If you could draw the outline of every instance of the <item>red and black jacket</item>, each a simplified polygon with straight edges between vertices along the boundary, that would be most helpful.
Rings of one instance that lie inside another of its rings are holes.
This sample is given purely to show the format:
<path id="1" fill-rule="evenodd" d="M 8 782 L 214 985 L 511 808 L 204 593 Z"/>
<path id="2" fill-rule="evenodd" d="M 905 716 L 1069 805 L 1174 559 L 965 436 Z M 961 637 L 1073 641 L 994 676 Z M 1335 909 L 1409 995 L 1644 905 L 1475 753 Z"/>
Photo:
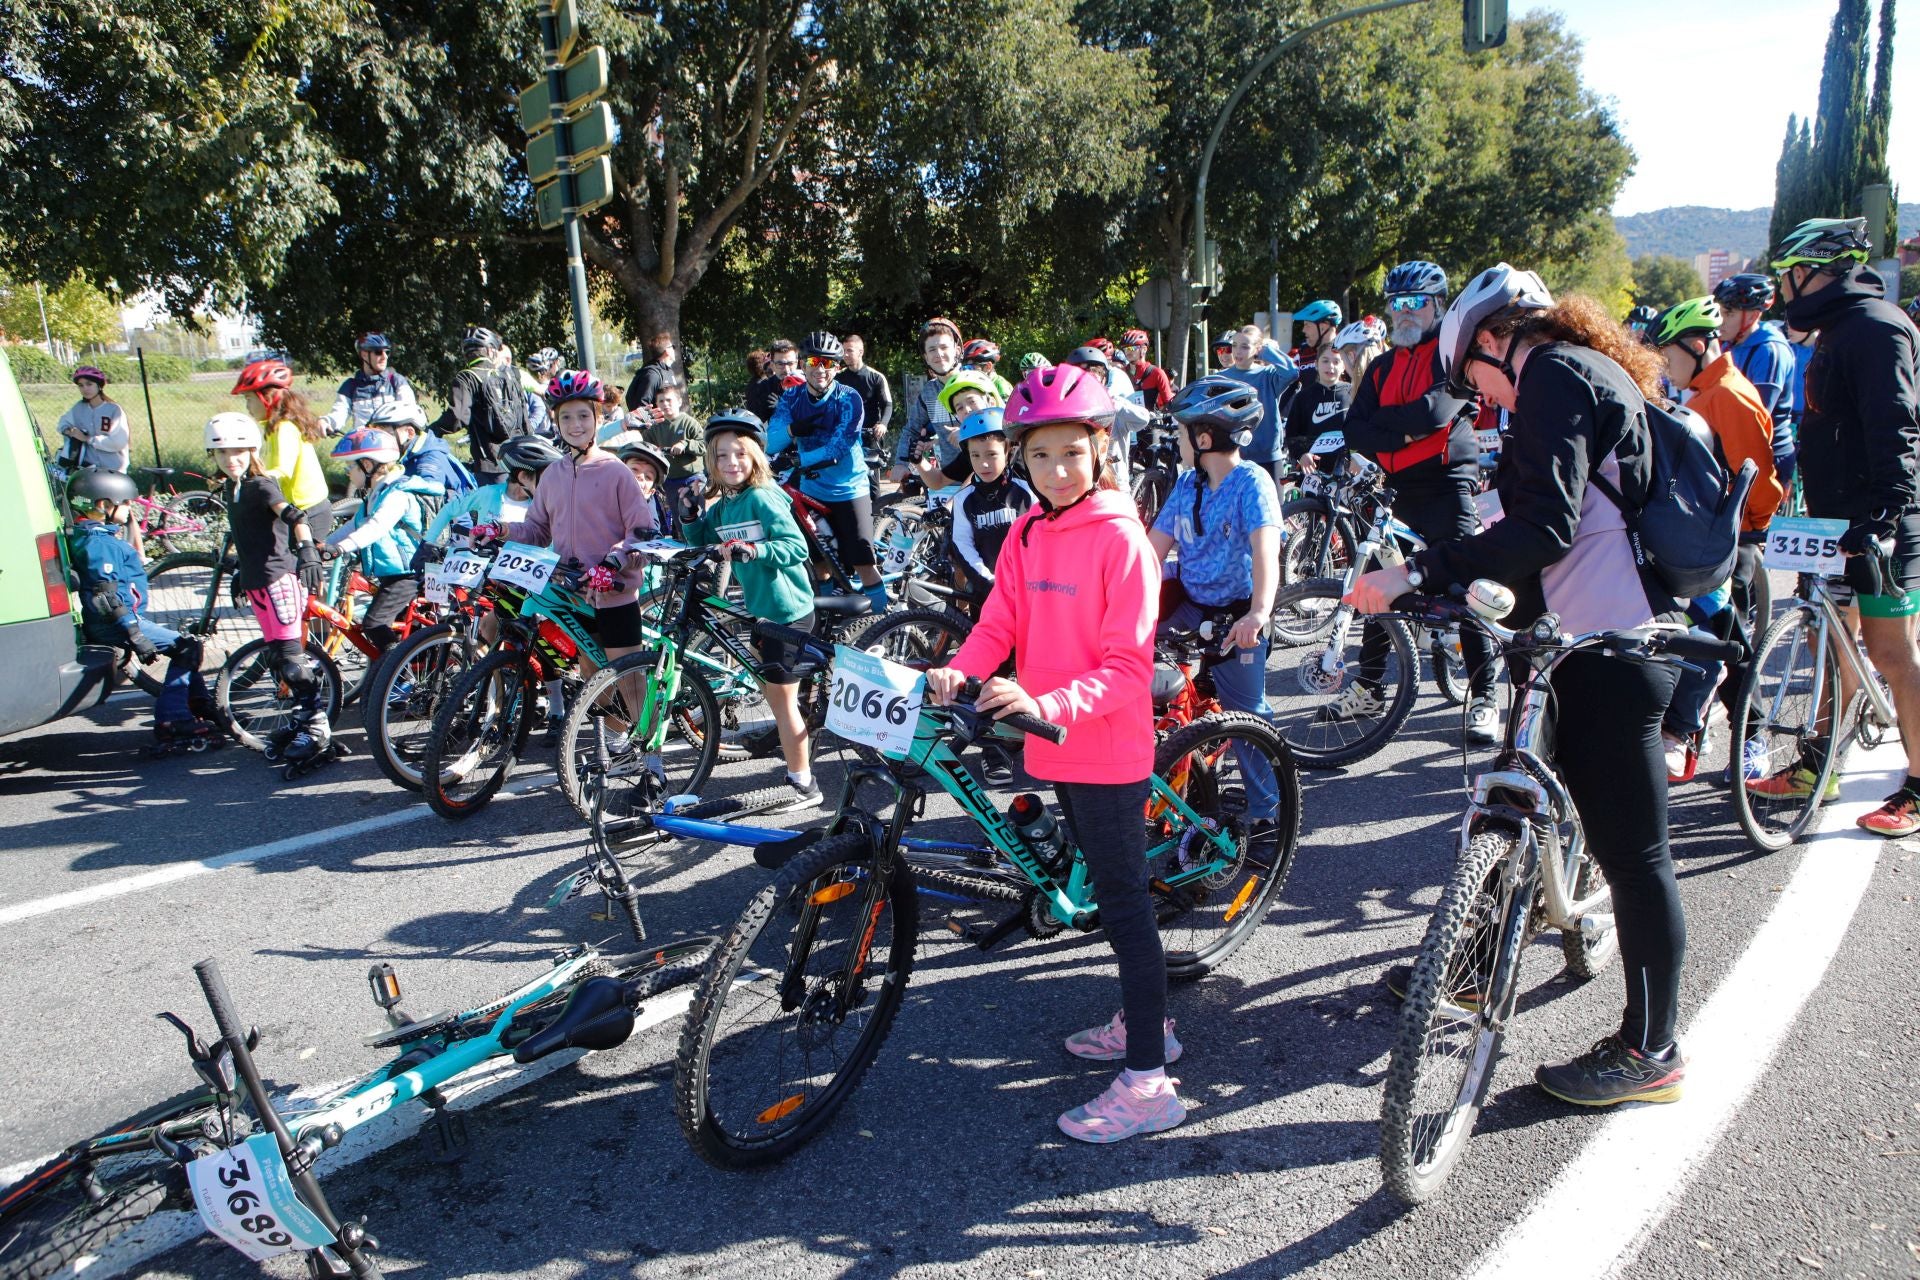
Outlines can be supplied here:
<path id="1" fill-rule="evenodd" d="M 1436 337 L 1411 348 L 1393 348 L 1369 364 L 1358 385 L 1342 426 L 1349 447 L 1374 460 L 1396 478 L 1395 487 L 1404 488 L 1411 483 L 1475 477 L 1478 457 L 1473 431 L 1476 401 L 1457 397 L 1446 389 Z"/>

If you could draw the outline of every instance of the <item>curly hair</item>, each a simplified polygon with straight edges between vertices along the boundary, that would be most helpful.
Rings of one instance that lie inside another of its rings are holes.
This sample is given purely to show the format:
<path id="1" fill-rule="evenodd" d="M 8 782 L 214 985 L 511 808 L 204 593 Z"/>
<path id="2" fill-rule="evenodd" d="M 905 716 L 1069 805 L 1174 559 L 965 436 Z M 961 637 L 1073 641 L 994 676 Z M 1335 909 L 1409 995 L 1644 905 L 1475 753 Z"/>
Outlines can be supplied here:
<path id="1" fill-rule="evenodd" d="M 1594 299 L 1585 295 L 1569 294 L 1561 297 L 1547 310 L 1516 309 L 1489 322 L 1482 331 L 1497 337 L 1511 336 L 1519 343 L 1565 342 L 1593 350 L 1619 364 L 1646 398 L 1658 397 L 1663 369 L 1660 357 Z"/>

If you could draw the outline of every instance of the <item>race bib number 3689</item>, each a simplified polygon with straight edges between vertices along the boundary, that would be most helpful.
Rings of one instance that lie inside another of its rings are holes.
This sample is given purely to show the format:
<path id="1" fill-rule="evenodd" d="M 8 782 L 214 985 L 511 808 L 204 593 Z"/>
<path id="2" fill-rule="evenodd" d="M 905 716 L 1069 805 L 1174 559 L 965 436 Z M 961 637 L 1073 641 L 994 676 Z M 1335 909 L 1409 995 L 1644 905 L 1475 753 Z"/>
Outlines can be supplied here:
<path id="1" fill-rule="evenodd" d="M 187 1165 L 188 1179 L 198 1213 L 209 1230 L 256 1262 L 296 1249 L 309 1250 L 333 1243 L 335 1238 L 295 1193 L 285 1164 L 272 1134 L 257 1134 L 240 1144 L 197 1159 Z"/>

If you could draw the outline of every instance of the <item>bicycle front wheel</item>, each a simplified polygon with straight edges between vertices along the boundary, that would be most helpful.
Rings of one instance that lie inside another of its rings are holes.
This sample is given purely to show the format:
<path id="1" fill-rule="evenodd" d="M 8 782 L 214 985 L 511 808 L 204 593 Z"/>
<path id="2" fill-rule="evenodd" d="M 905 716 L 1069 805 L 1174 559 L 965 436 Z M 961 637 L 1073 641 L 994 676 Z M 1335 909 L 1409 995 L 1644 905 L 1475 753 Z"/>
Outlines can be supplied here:
<path id="1" fill-rule="evenodd" d="M 84 1256 L 94 1254 L 162 1209 L 186 1209 L 192 1203 L 183 1169 L 142 1139 L 146 1131 L 159 1127 L 203 1154 L 213 1151 L 216 1116 L 208 1092 L 196 1090 L 162 1103 L 43 1163 L 0 1193 L 0 1280 L 43 1280 Z M 90 1196 L 84 1184 L 90 1179 L 99 1195 Z"/>
<path id="2" fill-rule="evenodd" d="M 501 787 L 523 749 L 531 725 L 537 691 L 527 654 L 517 649 L 501 649 L 484 656 L 461 676 L 436 714 L 421 761 L 422 788 L 431 807 L 443 817 L 458 821 L 484 809 Z"/>
<path id="3" fill-rule="evenodd" d="M 236 740 L 256 751 L 266 751 L 276 735 L 293 729 L 300 706 L 279 673 L 280 660 L 273 644 L 261 638 L 240 646 L 221 669 L 214 692 L 217 715 Z M 321 705 L 331 721 L 339 715 L 343 701 L 342 683 L 337 667 L 318 644 L 308 640 L 303 651 L 321 685 Z"/>
<path id="4" fill-rule="evenodd" d="M 922 608 L 887 613 L 874 621 L 849 643 L 856 648 L 876 652 L 891 661 L 923 670 L 948 665 L 953 655 L 964 642 L 971 625 L 966 616 L 952 609 Z"/>
<path id="5" fill-rule="evenodd" d="M 1336 517 L 1327 503 L 1316 496 L 1286 501 L 1281 510 L 1283 538 L 1282 583 L 1288 584 L 1326 577 L 1336 578 L 1344 574 L 1350 562 L 1352 541 L 1345 524 Z"/>
<path id="6" fill-rule="evenodd" d="M 1767 852 L 1785 848 L 1804 836 L 1831 784 L 1836 762 L 1829 725 L 1838 695 L 1839 659 L 1831 644 L 1849 642 L 1843 637 L 1831 637 L 1822 661 L 1819 646 L 1824 621 L 1814 605 L 1800 604 L 1788 608 L 1765 630 L 1742 684 L 1732 718 L 1729 753 L 1736 817 L 1753 846 Z"/>
<path id="7" fill-rule="evenodd" d="M 244 644 L 261 636 L 250 607 L 233 603 L 230 593 L 231 569 L 222 570 L 216 553 L 190 551 L 164 557 L 148 569 L 149 594 L 141 609 L 144 616 L 154 623 L 180 633 L 199 637 L 204 643 L 202 670 L 215 669 Z M 134 667 L 133 678 L 142 690 L 158 695 L 169 660 L 162 656 L 152 664 Z"/>
<path id="8" fill-rule="evenodd" d="M 384 775 L 397 785 L 416 792 L 422 789 L 422 760 L 435 715 L 468 664 L 467 639 L 446 622 L 410 634 L 385 654 L 364 683 L 361 713 L 372 756 Z"/>
<path id="9" fill-rule="evenodd" d="M 1155 790 L 1148 804 L 1150 883 L 1170 979 L 1194 979 L 1206 974 L 1237 950 L 1250 936 L 1278 898 L 1297 850 L 1301 806 L 1298 778 L 1292 755 L 1280 735 L 1264 717 L 1242 712 L 1218 712 L 1173 730 L 1157 748 L 1155 773 L 1180 800 L 1180 806 Z M 1227 855 L 1205 837 L 1215 831 L 1230 836 L 1234 853 Z M 1271 796 L 1270 812 L 1254 812 L 1253 797 Z"/>
<path id="10" fill-rule="evenodd" d="M 1524 928 L 1531 905 L 1533 877 L 1524 877 L 1528 892 L 1522 899 L 1504 869 L 1519 836 L 1508 830 L 1487 830 L 1474 835 L 1457 863 L 1430 922 L 1401 1006 L 1382 1105 L 1380 1160 L 1387 1189 L 1408 1204 L 1423 1202 L 1438 1190 L 1463 1152 L 1488 1092 L 1517 984 L 1518 943 L 1505 947 L 1514 931 Z M 1516 956 L 1514 965 L 1501 965 L 1503 950 Z"/>
<path id="11" fill-rule="evenodd" d="M 1265 689 L 1272 715 L 1301 767 L 1329 768 L 1356 762 L 1382 749 L 1412 713 L 1420 678 L 1408 627 L 1398 620 L 1358 618 L 1341 601 L 1341 583 L 1328 578 L 1285 587 L 1276 595 Z"/>
<path id="12" fill-rule="evenodd" d="M 781 1160 L 814 1138 L 854 1090 L 887 1036 L 909 981 L 918 925 L 917 895 L 904 859 L 883 879 L 875 876 L 865 836 L 848 832 L 825 840 L 793 859 L 754 899 L 724 938 L 697 986 L 677 1056 L 674 1094 L 679 1124 L 696 1153 L 718 1168 L 745 1168 Z"/>
<path id="13" fill-rule="evenodd" d="M 721 707 L 700 671 L 682 666 L 676 697 L 653 709 L 654 722 L 640 714 L 650 687 L 660 693 L 651 674 L 658 654 L 645 651 L 624 657 L 593 674 L 569 706 L 559 753 L 559 771 L 563 789 L 581 818 L 591 821 L 597 798 L 607 819 L 617 819 L 655 810 L 668 796 L 698 794 L 709 778 L 719 752 Z M 660 751 L 651 753 L 645 745 L 652 736 L 659 718 L 665 720 Z"/>

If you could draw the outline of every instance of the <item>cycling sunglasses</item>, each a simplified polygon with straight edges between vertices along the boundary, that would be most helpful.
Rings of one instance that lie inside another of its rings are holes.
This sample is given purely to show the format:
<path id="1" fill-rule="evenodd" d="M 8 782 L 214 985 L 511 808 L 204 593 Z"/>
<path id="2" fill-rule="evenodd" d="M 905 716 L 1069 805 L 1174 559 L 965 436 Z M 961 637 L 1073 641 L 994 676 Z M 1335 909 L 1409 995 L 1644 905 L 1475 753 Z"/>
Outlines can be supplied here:
<path id="1" fill-rule="evenodd" d="M 811 368 L 822 368 L 833 369 L 839 367 L 840 361 L 831 357 L 816 355 L 806 357 L 805 364 Z"/>
<path id="2" fill-rule="evenodd" d="M 1392 312 L 1409 312 L 1419 310 L 1428 303 L 1429 299 L 1428 295 L 1420 294 L 1404 294 L 1392 296 L 1389 300 L 1389 307 Z"/>

